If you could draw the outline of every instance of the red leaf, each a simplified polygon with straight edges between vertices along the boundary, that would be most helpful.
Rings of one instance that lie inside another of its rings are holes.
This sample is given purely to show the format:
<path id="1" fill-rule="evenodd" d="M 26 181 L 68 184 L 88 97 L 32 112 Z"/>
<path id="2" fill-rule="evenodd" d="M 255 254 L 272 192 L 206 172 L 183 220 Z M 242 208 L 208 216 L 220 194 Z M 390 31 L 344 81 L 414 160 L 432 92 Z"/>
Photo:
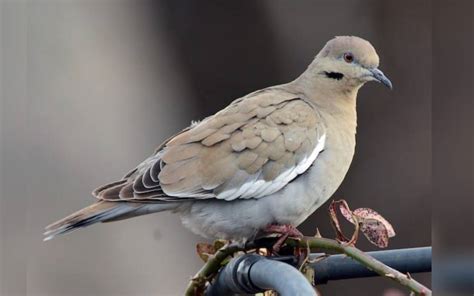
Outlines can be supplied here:
<path id="1" fill-rule="evenodd" d="M 338 200 L 331 203 L 329 210 L 332 224 L 336 232 L 337 238 L 339 241 L 344 242 L 355 243 L 357 239 L 357 222 L 359 225 L 359 229 L 367 238 L 370 242 L 381 248 L 388 247 L 388 238 L 395 236 L 395 232 L 391 224 L 378 213 L 370 208 L 361 208 L 351 211 L 345 200 Z M 356 226 L 355 232 L 350 240 L 346 238 L 342 232 L 340 224 L 337 215 L 337 208 L 344 217 L 344 218 Z"/>
<path id="2" fill-rule="evenodd" d="M 213 245 L 206 243 L 198 243 L 196 246 L 196 250 L 200 258 L 205 262 L 207 262 L 207 261 L 211 255 L 213 255 L 216 251 Z"/>
<path id="3" fill-rule="evenodd" d="M 343 200 L 341 200 L 339 205 L 339 209 L 344 218 L 353 224 L 355 224 L 356 223 L 353 218 L 353 213 L 350 209 L 347 203 Z"/>
<path id="4" fill-rule="evenodd" d="M 373 219 L 364 219 L 360 227 L 361 232 L 365 235 L 368 240 L 375 245 L 381 248 L 384 248 L 388 246 L 388 242 L 389 238 L 387 230 L 385 226 L 381 221 Z"/>
<path id="5" fill-rule="evenodd" d="M 369 208 L 359 208 L 353 211 L 354 215 L 364 219 L 373 219 L 378 221 L 383 224 L 387 231 L 388 238 L 389 237 L 393 237 L 395 236 L 395 232 L 391 224 L 377 212 L 376 211 Z"/>
<path id="6" fill-rule="evenodd" d="M 344 202 L 346 201 L 340 200 L 338 201 L 332 201 L 329 208 L 329 212 L 331 220 L 331 223 L 334 229 L 335 229 L 337 241 L 338 240 L 342 242 L 347 242 L 350 240 L 349 239 L 345 237 L 343 233 L 338 219 L 336 210 L 339 204 L 339 208 L 341 208 L 341 204 L 345 204 L 347 207 L 347 203 Z"/>

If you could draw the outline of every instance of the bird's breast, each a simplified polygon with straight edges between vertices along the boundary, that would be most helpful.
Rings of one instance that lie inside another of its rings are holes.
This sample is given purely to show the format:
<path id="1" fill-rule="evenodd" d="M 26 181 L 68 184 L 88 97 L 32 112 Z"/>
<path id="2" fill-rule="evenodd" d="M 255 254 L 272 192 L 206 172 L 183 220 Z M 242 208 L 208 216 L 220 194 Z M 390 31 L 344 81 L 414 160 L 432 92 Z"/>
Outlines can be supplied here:
<path id="1" fill-rule="evenodd" d="M 332 133 L 328 130 L 326 144 L 324 149 L 318 156 L 311 167 L 302 175 L 298 177 L 277 194 L 272 208 L 273 216 L 279 220 L 275 222 L 284 224 L 288 223 L 297 225 L 301 223 L 318 208 L 328 200 L 340 186 L 348 171 L 353 158 L 355 147 L 355 133 L 348 130 L 337 130 Z"/>

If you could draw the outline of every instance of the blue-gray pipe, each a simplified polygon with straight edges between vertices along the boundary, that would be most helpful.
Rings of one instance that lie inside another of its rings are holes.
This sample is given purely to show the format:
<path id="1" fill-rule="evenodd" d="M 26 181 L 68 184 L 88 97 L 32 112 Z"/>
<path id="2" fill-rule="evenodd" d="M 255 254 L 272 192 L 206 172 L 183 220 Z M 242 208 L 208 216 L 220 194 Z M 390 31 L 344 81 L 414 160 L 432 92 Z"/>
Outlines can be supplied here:
<path id="1" fill-rule="evenodd" d="M 306 279 L 291 265 L 298 263 L 294 256 L 282 256 L 269 259 L 253 254 L 248 254 L 234 259 L 220 272 L 215 281 L 206 291 L 207 296 L 246 294 L 252 294 L 269 289 L 277 290 L 281 295 L 316 295 Z M 369 252 L 369 255 L 389 266 L 403 273 L 431 272 L 431 247 L 416 248 Z M 315 284 L 323 284 L 332 280 L 377 276 L 377 274 L 344 255 L 331 255 L 331 256 L 311 264 L 311 267 L 315 269 Z M 311 260 L 323 254 L 311 254 Z"/>
<path id="2" fill-rule="evenodd" d="M 370 252 L 367 252 L 367 254 L 387 265 L 403 273 L 410 273 L 431 272 L 431 266 L 432 251 L 431 247 L 422 247 L 418 248 L 412 248 Z M 369 270 L 364 266 L 344 255 L 332 255 L 329 257 L 318 261 L 309 265 L 315 270 L 315 284 L 326 284 L 328 281 L 354 278 L 378 276 L 379 275 Z M 323 254 L 311 254 L 311 259 L 314 259 Z"/>
<path id="3" fill-rule="evenodd" d="M 247 254 L 230 261 L 220 272 L 215 281 L 206 291 L 206 296 L 216 296 L 242 294 L 253 294 L 267 290 L 273 290 L 282 296 L 315 296 L 316 292 L 308 281 L 297 269 L 290 265 L 285 263 L 273 260 L 254 254 Z"/>

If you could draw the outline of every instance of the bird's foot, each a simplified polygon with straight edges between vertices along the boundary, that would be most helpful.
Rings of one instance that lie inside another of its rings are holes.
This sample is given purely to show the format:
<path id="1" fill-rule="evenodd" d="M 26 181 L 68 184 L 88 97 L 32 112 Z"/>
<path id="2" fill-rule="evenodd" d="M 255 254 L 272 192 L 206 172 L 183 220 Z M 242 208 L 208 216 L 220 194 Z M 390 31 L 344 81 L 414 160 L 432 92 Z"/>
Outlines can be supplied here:
<path id="1" fill-rule="evenodd" d="M 297 247 L 294 250 L 294 254 L 297 260 L 297 266 L 303 266 L 309 258 L 309 254 L 310 252 L 309 248 L 305 248 Z"/>
<path id="2" fill-rule="evenodd" d="M 281 248 L 285 241 L 289 238 L 300 239 L 304 237 L 304 236 L 295 226 L 286 224 L 287 225 L 269 224 L 263 231 L 264 233 L 273 234 L 279 234 L 281 235 L 273 246 L 272 245 L 271 253 L 276 254 L 280 251 Z"/>

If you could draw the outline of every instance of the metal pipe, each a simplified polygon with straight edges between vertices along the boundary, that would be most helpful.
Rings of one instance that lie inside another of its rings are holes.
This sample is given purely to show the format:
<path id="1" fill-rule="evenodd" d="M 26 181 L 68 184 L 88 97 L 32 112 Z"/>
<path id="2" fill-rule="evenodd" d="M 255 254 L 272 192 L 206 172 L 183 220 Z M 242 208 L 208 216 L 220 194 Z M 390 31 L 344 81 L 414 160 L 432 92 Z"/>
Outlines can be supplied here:
<path id="1" fill-rule="evenodd" d="M 315 270 L 315 284 L 324 284 L 332 280 L 350 279 L 355 278 L 378 276 L 377 274 L 350 258 L 344 255 L 332 255 L 309 265 Z M 410 273 L 431 272 L 431 247 L 421 247 L 419 248 L 414 248 L 390 250 L 383 251 L 367 252 L 369 255 L 387 265 L 403 273 Z M 314 259 L 324 254 L 311 254 L 310 258 Z"/>
<path id="2" fill-rule="evenodd" d="M 206 296 L 213 296 L 243 294 L 253 294 L 267 290 L 273 290 L 282 296 L 315 296 L 316 292 L 308 281 L 297 269 L 290 265 L 285 263 L 273 260 L 254 254 L 247 254 L 230 261 L 220 272 L 215 281 L 206 291 Z"/>
<path id="3" fill-rule="evenodd" d="M 240 257 L 232 259 L 220 272 L 214 282 L 206 291 L 206 296 L 213 296 L 243 294 L 253 294 L 270 289 L 275 290 L 281 295 L 317 295 L 305 277 L 293 266 L 297 261 L 294 256 L 283 256 L 266 258 L 255 254 L 247 254 Z M 369 270 L 364 266 L 344 255 L 332 255 L 309 265 L 315 270 L 315 284 L 324 284 L 331 280 L 378 276 L 377 274 Z M 403 273 L 431 272 L 431 247 L 419 248 L 401 249 L 371 252 L 367 252 L 370 256 Z M 310 254 L 310 259 L 315 259 L 325 254 Z"/>

